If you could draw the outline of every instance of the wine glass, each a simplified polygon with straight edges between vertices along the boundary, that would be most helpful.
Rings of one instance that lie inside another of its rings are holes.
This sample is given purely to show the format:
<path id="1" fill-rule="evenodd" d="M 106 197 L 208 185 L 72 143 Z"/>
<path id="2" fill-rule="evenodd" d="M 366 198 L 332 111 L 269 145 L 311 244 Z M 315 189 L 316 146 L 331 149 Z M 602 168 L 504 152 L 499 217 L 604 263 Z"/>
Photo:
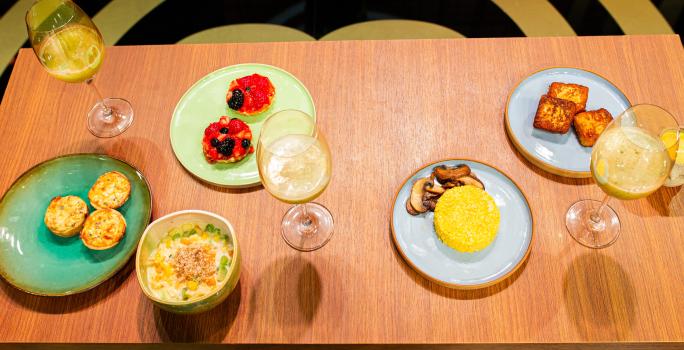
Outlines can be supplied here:
<path id="1" fill-rule="evenodd" d="M 282 220 L 281 233 L 287 244 L 300 251 L 312 251 L 320 248 L 330 240 L 333 232 L 333 218 L 328 209 L 317 203 L 310 203 L 324 191 L 330 181 L 332 169 L 331 155 L 325 139 L 316 126 L 314 119 L 304 112 L 296 110 L 285 110 L 273 114 L 263 123 L 256 153 L 259 174 L 265 189 L 276 198 L 284 202 L 296 205 L 287 211 Z"/>
<path id="2" fill-rule="evenodd" d="M 98 102 L 88 113 L 87 124 L 89 131 L 97 137 L 114 137 L 125 131 L 131 124 L 133 120 L 133 111 L 129 102 L 119 98 L 104 98 L 94 83 L 94 76 L 100 69 L 104 56 L 104 44 L 101 34 L 86 13 L 70 0 L 39 0 L 34 3 L 28 11 L 25 18 L 30 42 L 36 55 L 40 62 L 49 74 L 56 78 L 69 83 L 78 83 L 83 82 L 92 87 L 98 97 Z"/>
<path id="3" fill-rule="evenodd" d="M 631 107 L 610 123 L 601 134 L 593 147 L 591 159 L 591 173 L 597 184 L 605 193 L 604 201 L 580 200 L 571 206 L 566 215 L 566 226 L 571 236 L 581 244 L 591 248 L 604 248 L 614 243 L 620 234 L 620 221 L 617 214 L 607 203 L 610 197 L 626 200 L 646 197 L 661 187 L 667 178 L 672 168 L 679 142 L 682 134 L 674 117 L 661 107 L 648 104 L 639 104 Z"/>

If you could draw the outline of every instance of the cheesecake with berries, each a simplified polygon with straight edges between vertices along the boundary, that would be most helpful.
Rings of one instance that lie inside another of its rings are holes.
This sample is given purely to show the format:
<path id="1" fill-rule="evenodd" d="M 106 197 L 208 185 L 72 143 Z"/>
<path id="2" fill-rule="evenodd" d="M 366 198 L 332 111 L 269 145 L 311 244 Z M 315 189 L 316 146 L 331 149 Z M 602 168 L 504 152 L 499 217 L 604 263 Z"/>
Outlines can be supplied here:
<path id="1" fill-rule="evenodd" d="M 251 143 L 252 139 L 252 132 L 248 125 L 242 121 L 236 118 L 229 119 L 227 116 L 222 116 L 218 122 L 211 123 L 205 130 L 204 136 L 202 142 L 203 150 L 206 160 L 210 163 L 230 163 L 237 162 L 243 159 L 248 155 L 255 151 Z"/>
<path id="2" fill-rule="evenodd" d="M 229 108 L 242 115 L 249 116 L 255 115 L 266 111 L 273 103 L 275 96 L 275 89 L 269 78 L 255 73 L 251 75 L 239 78 L 234 80 L 230 83 L 226 98 L 227 103 Z"/>

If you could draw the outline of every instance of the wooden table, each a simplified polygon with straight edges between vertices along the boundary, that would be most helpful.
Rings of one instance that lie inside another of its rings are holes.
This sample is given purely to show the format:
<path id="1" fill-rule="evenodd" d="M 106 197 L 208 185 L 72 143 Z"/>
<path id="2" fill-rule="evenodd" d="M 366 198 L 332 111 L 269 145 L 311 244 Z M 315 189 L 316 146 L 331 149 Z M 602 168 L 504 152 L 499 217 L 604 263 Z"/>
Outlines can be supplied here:
<path id="1" fill-rule="evenodd" d="M 67 153 L 94 152 L 117 156 L 140 168 L 148 178 L 154 192 L 154 218 L 181 209 L 197 208 L 217 212 L 235 223 L 243 251 L 243 273 L 237 289 L 224 304 L 205 314 L 183 318 L 158 310 L 142 294 L 129 262 L 128 268 L 92 291 L 64 298 L 35 297 L 21 292 L 2 281 L 0 287 L 0 342 L 113 343 L 188 342 L 258 343 L 393 343 L 549 343 L 638 342 L 684 342 L 684 190 L 666 188 L 643 200 L 611 202 L 623 221 L 623 234 L 614 246 L 597 252 L 580 246 L 567 233 L 563 222 L 566 209 L 576 200 L 602 196 L 592 180 L 567 179 L 545 173 L 525 161 L 507 139 L 503 125 L 504 104 L 511 89 L 525 76 L 545 66 L 575 66 L 598 72 L 619 86 L 633 103 L 648 102 L 663 106 L 684 121 L 684 52 L 678 36 L 485 39 L 111 47 L 97 82 L 106 95 L 129 98 L 137 112 L 134 124 L 122 137 L 101 140 L 88 134 L 84 116 L 96 98 L 85 85 L 66 84 L 47 75 L 30 50 L 21 50 L 0 109 L 0 142 L 3 170 L 0 174 L 0 189 L 3 193 L 20 174 L 38 162 Z M 169 147 L 169 119 L 180 96 L 200 77 L 220 67 L 247 62 L 260 62 L 279 66 L 299 77 L 311 92 L 317 106 L 319 122 L 330 143 L 334 159 L 334 177 L 328 190 L 318 199 L 334 214 L 336 233 L 327 247 L 312 253 L 299 253 L 286 246 L 279 234 L 280 218 L 287 208 L 261 188 L 234 190 L 218 188 L 198 181 L 182 168 Z M 507 281 L 478 291 L 448 290 L 421 277 L 402 260 L 391 241 L 389 214 L 394 196 L 405 177 L 423 164 L 448 157 L 466 157 L 494 164 L 516 180 L 530 200 L 535 222 L 535 238 L 528 262 Z"/>

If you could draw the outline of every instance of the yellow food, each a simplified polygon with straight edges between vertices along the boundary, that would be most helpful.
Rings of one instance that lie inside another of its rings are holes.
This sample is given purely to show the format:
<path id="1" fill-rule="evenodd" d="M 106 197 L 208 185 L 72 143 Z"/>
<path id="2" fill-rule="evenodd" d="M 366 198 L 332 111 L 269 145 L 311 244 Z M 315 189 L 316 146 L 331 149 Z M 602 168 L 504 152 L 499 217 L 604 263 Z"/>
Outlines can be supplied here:
<path id="1" fill-rule="evenodd" d="M 124 235 L 126 228 L 126 222 L 124 217 L 117 210 L 106 208 L 94 211 L 87 219 L 81 232 L 81 238 L 85 246 L 91 249 L 98 250 L 108 249 L 117 245 Z"/>
<path id="2" fill-rule="evenodd" d="M 146 263 L 146 275 L 154 296 L 164 301 L 184 301 L 203 297 L 216 291 L 217 284 L 226 280 L 233 256 L 233 245 L 229 235 L 222 233 L 220 229 L 210 224 L 203 227 L 194 223 L 186 223 L 177 227 L 171 228 L 150 255 Z"/>
<path id="3" fill-rule="evenodd" d="M 44 221 L 48 229 L 55 234 L 62 237 L 70 237 L 75 235 L 80 232 L 88 214 L 88 209 L 86 203 L 80 198 L 76 196 L 66 196 L 64 197 L 57 197 L 53 198 L 48 207 L 45 214 Z"/>
<path id="4" fill-rule="evenodd" d="M 88 196 L 91 203 L 96 209 L 109 208 L 115 209 L 120 207 L 128 200 L 131 189 L 131 184 L 124 174 L 115 171 L 111 171 L 101 175 L 89 191 Z"/>
<path id="5" fill-rule="evenodd" d="M 434 222 L 435 229 L 440 239 L 448 246 L 460 252 L 474 252 L 482 250 L 491 244 L 496 237 L 500 222 L 500 213 L 493 198 L 484 190 L 468 185 L 449 189 L 443 194 L 438 201 L 435 209 Z"/>

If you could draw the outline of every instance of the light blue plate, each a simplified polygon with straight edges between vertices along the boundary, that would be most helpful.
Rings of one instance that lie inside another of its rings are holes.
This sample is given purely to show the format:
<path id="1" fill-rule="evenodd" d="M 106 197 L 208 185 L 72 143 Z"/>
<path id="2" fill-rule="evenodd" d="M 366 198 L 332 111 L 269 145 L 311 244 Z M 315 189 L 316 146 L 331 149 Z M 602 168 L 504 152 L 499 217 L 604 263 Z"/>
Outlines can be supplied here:
<path id="1" fill-rule="evenodd" d="M 591 147 L 585 147 L 580 144 L 573 128 L 566 134 L 556 134 L 533 128 L 533 122 L 540 97 L 546 93 L 550 84 L 554 82 L 573 83 L 589 87 L 589 92 L 586 110 L 593 110 L 605 107 L 615 118 L 631 105 L 626 96 L 608 80 L 596 74 L 584 70 L 572 68 L 550 68 L 535 73 L 520 82 L 510 95 L 507 103 L 505 115 L 506 130 L 511 140 L 516 147 L 530 162 L 547 171 L 562 176 L 582 178 L 591 177 L 590 170 Z"/>
<path id="2" fill-rule="evenodd" d="M 529 205 L 523 193 L 511 179 L 493 167 L 479 162 L 466 160 L 447 160 L 429 165 L 421 169 L 404 183 L 399 191 L 393 206 L 391 224 L 394 241 L 398 250 L 410 266 L 429 280 L 451 288 L 468 289 L 485 287 L 501 281 L 512 274 L 524 262 L 530 251 L 533 234 L 533 219 Z M 433 225 L 434 212 L 429 212 L 413 216 L 406 211 L 405 204 L 409 197 L 412 185 L 415 180 L 429 176 L 434 167 L 443 164 L 450 165 L 467 164 L 484 184 L 486 190 L 494 199 L 500 211 L 501 221 L 497 236 L 490 246 L 479 252 L 473 253 L 461 253 L 447 246 L 438 238 Z"/>

